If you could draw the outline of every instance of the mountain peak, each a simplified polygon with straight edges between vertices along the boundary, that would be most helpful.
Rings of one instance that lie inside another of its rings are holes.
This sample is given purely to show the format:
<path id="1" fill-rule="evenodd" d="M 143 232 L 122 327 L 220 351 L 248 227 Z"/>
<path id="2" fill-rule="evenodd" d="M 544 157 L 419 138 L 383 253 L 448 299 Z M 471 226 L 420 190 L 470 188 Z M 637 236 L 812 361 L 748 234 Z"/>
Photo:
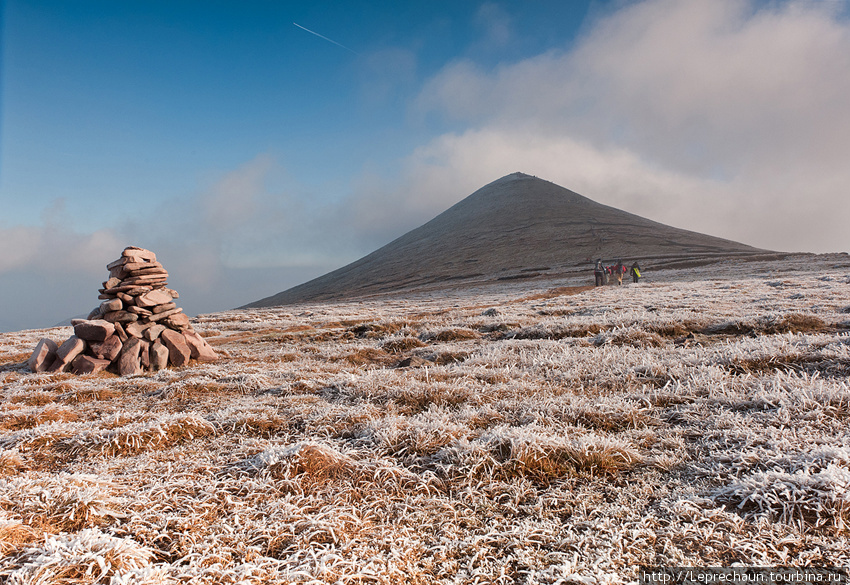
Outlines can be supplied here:
<path id="1" fill-rule="evenodd" d="M 722 258 L 734 255 L 752 255 L 766 252 L 743 244 L 665 225 L 594 201 L 553 183 L 525 173 L 515 172 L 487 184 L 430 221 L 355 262 L 311 281 L 246 306 L 261 307 L 302 302 L 357 297 L 392 292 L 425 290 L 460 283 L 482 283 L 544 274 L 553 277 L 589 272 L 591 259 L 652 260 Z"/>

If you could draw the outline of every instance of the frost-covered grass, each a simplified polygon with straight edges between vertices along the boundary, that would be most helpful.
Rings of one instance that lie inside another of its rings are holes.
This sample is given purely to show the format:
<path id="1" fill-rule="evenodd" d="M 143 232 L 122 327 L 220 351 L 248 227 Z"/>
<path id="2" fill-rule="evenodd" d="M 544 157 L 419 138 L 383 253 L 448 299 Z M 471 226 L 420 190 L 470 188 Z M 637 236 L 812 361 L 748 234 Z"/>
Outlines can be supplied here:
<path id="1" fill-rule="evenodd" d="M 638 565 L 849 565 L 850 542 L 850 258 L 835 255 L 654 273 L 640 284 L 588 289 L 579 282 L 549 281 L 344 303 L 229 312 L 200 316 L 194 324 L 224 357 L 221 361 L 126 378 L 28 372 L 24 362 L 41 336 L 62 340 L 71 334 L 63 328 L 0 334 L 0 581 L 12 583 L 613 583 L 634 581 Z"/>

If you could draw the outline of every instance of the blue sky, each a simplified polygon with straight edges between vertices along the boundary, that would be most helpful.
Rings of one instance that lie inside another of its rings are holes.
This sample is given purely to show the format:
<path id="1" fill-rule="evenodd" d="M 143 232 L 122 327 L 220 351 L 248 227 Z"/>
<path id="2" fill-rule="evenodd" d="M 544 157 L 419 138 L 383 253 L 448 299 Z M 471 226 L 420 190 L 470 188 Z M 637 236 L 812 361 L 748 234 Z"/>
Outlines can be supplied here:
<path id="1" fill-rule="evenodd" d="M 646 0 L 642 1 L 402 2 L 19 1 L 7 0 L 3 5 L 0 158 L 0 330 L 45 327 L 93 308 L 106 265 L 128 244 L 148 247 L 159 253 L 189 314 L 231 308 L 275 293 L 351 261 L 424 222 L 488 182 L 515 171 L 534 173 L 599 201 L 664 222 L 773 249 L 822 252 L 848 250 L 846 185 L 850 182 L 850 28 L 846 1 Z M 294 26 L 293 22 L 333 40 L 348 50 Z"/>

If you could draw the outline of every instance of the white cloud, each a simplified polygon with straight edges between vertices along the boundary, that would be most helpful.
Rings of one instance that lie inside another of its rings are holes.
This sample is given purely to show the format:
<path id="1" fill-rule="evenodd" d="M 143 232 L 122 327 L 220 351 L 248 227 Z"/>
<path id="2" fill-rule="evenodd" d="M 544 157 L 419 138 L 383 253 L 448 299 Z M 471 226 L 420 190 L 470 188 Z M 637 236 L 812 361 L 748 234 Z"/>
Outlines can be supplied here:
<path id="1" fill-rule="evenodd" d="M 763 247 L 819 251 L 846 250 L 850 245 L 840 218 L 850 217 L 850 204 L 844 190 L 850 178 L 850 25 L 826 4 L 807 2 L 756 4 L 739 0 L 649 0 L 631 4 L 598 20 L 572 51 L 553 51 L 487 71 L 470 61 L 453 62 L 426 84 L 416 104 L 421 111 L 437 111 L 471 128 L 458 136 L 443 136 L 416 153 L 412 179 L 429 169 L 440 173 L 447 165 L 460 175 L 479 177 L 495 169 L 490 179 L 517 170 L 534 173 L 524 153 L 534 152 L 540 164 L 552 169 L 541 175 L 598 200 L 677 225 L 732 238 Z M 565 161 L 559 172 L 554 161 L 571 151 L 582 164 Z"/>

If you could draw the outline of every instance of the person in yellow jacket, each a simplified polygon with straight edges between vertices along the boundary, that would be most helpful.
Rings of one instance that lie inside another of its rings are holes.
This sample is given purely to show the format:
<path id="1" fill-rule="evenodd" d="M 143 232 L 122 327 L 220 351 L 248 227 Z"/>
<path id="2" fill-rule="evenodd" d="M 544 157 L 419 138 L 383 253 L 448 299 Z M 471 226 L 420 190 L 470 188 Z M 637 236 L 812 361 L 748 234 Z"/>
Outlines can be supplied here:
<path id="1" fill-rule="evenodd" d="M 637 283 L 641 277 L 640 268 L 636 260 L 632 265 L 630 270 L 634 283 Z"/>

